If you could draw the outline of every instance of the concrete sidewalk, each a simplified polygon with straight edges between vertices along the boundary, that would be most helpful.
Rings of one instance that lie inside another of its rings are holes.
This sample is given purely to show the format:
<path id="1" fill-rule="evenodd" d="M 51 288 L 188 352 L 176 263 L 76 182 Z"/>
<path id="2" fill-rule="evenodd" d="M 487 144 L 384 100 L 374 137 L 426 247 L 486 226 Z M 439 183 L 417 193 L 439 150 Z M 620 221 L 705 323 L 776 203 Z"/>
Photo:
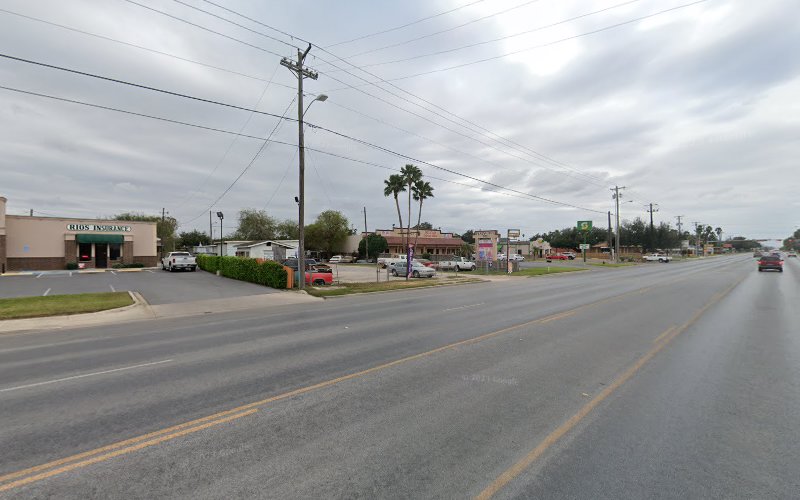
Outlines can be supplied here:
<path id="1" fill-rule="evenodd" d="M 0 334 L 37 330 L 55 330 L 97 326 L 152 319 L 176 318 L 208 314 L 239 311 L 254 309 L 267 309 L 305 303 L 320 303 L 325 299 L 314 297 L 297 291 L 280 291 L 282 292 L 231 298 L 203 300 L 173 304 L 149 305 L 138 292 L 129 292 L 134 300 L 134 304 L 122 308 L 86 314 L 7 320 L 0 321 Z"/>

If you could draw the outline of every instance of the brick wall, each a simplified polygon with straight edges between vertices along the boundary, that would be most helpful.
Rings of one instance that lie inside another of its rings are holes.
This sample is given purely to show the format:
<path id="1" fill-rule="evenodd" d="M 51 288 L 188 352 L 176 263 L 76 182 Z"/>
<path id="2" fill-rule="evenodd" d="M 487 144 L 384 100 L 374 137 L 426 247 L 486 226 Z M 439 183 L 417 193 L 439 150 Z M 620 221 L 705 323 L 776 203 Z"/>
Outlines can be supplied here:
<path id="1" fill-rule="evenodd" d="M 145 265 L 145 267 L 156 267 L 158 264 L 158 256 L 134 256 L 132 263 L 141 263 Z"/>
<path id="2" fill-rule="evenodd" d="M 64 257 L 50 257 L 28 258 L 15 258 L 7 258 L 7 271 L 34 270 L 61 270 L 65 269 L 66 263 Z"/>
<path id="3" fill-rule="evenodd" d="M 122 249 L 122 264 L 130 264 L 134 263 L 133 246 L 133 241 L 124 241 Z"/>
<path id="4" fill-rule="evenodd" d="M 65 263 L 70 262 L 74 263 L 77 262 L 77 244 L 75 240 L 65 240 Z"/>

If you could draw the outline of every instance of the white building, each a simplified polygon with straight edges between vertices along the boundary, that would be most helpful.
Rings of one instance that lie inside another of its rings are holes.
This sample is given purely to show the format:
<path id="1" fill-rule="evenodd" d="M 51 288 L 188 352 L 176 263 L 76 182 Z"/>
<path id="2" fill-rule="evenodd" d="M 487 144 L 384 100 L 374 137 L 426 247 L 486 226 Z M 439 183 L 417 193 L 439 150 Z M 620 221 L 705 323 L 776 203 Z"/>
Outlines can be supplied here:
<path id="1" fill-rule="evenodd" d="M 277 261 L 281 261 L 290 258 L 296 258 L 299 244 L 299 240 L 268 240 L 266 241 L 248 243 L 237 246 L 236 251 L 236 256 L 242 257 L 257 258 Z"/>

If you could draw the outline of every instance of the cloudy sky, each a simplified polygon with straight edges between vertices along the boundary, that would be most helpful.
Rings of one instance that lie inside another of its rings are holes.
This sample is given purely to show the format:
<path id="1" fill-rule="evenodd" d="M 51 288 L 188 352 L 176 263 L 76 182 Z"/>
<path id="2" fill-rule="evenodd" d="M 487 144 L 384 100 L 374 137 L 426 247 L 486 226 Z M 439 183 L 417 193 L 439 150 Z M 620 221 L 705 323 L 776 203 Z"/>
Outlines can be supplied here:
<path id="1" fill-rule="evenodd" d="M 0 57 L 0 195 L 8 197 L 8 212 L 97 218 L 127 211 L 160 214 L 162 207 L 179 220 L 182 230 L 208 229 L 208 210 L 225 212 L 226 233 L 235 229 L 235 214 L 242 208 L 264 209 L 280 219 L 297 217 L 297 123 L 269 115 L 296 117 L 296 79 L 279 61 L 312 43 L 306 62 L 320 77 L 305 80 L 306 106 L 320 93 L 330 98 L 312 105 L 305 120 L 322 128 L 306 127 L 306 216 L 309 223 L 324 209 L 340 210 L 360 230 L 366 206 L 369 230 L 397 223 L 394 201 L 383 196 L 383 180 L 407 163 L 419 165 L 436 192 L 425 204 L 421 218 L 446 231 L 519 228 L 528 235 L 591 220 L 604 227 L 613 204 L 610 187 L 625 186 L 621 218 L 646 217 L 645 204 L 657 203 L 656 221 L 695 221 L 722 227 L 727 237 L 784 238 L 800 225 L 800 22 L 800 4 L 795 0 L 503 0 L 299 2 L 250 2 L 243 0 L 4 0 L 0 5 L 0 45 L 5 55 L 241 107 L 237 109 Z M 183 124 L 47 98 L 30 92 L 179 122 Z"/>

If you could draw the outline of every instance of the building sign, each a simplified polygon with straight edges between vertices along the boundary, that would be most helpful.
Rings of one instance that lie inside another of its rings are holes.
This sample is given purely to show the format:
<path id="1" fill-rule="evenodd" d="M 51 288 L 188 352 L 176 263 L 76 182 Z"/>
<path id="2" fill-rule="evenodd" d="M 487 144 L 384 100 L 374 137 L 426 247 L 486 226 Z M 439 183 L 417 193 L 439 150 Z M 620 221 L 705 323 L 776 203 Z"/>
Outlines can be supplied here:
<path id="1" fill-rule="evenodd" d="M 589 231 L 591 230 L 593 225 L 592 221 L 577 221 L 577 227 L 579 231 Z"/>
<path id="2" fill-rule="evenodd" d="M 80 224 L 67 224 L 67 230 L 72 231 L 84 231 L 107 232 L 131 232 L 131 226 L 111 225 Z"/>
<path id="3" fill-rule="evenodd" d="M 518 229 L 509 229 L 508 232 L 508 238 L 519 238 L 521 233 L 522 232 Z"/>

